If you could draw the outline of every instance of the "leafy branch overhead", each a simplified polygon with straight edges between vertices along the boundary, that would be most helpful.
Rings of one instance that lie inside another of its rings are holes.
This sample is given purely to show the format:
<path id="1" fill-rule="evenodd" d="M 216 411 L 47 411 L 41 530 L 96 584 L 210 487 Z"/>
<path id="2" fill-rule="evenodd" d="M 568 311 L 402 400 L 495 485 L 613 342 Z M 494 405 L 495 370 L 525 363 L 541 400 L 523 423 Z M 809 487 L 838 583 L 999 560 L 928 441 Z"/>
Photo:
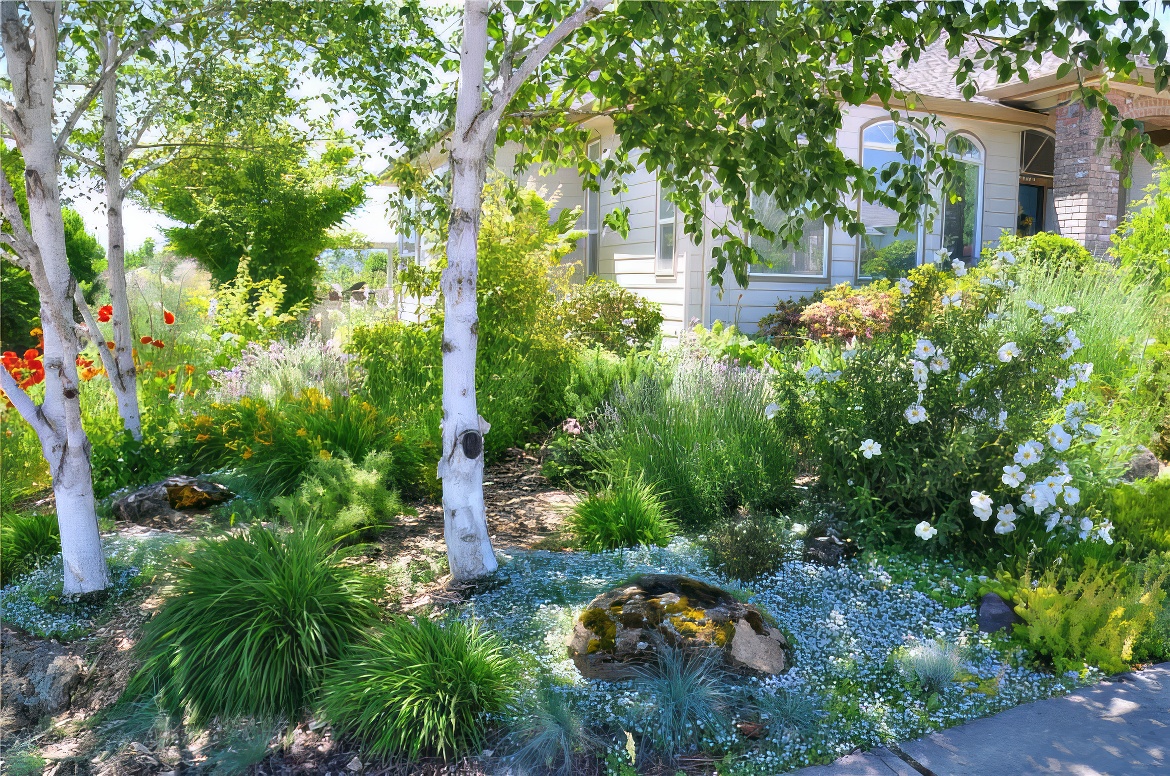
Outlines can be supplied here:
<path id="1" fill-rule="evenodd" d="M 915 222 L 956 167 L 946 152 L 938 119 L 919 115 L 922 99 L 900 83 L 901 70 L 932 46 L 944 46 L 956 65 L 950 77 L 965 99 L 976 97 L 980 84 L 1028 81 L 1029 69 L 1048 57 L 1060 59 L 1059 76 L 1077 75 L 1072 97 L 1100 110 L 1107 136 L 1121 147 L 1123 161 L 1139 150 L 1154 153 L 1139 121 L 1121 117 L 1101 77 L 1147 79 L 1149 86 L 1164 91 L 1170 78 L 1165 32 L 1148 3 L 1124 2 L 1113 4 L 1019 2 L 867 3 L 724 2 L 660 3 L 633 0 L 606 5 L 563 41 L 515 92 L 502 119 L 499 141 L 515 140 L 525 149 L 514 159 L 517 172 L 535 164 L 576 167 L 588 185 L 598 177 L 620 194 L 634 158 L 672 187 L 688 236 L 714 238 L 712 281 L 721 284 L 728 268 L 741 285 L 755 256 L 743 237 L 746 232 L 789 243 L 798 240 L 807 221 L 825 217 L 853 235 L 862 233 L 858 200 L 891 208 L 904 228 Z M 352 18 L 318 51 L 317 70 L 342 83 L 341 95 L 360 106 L 365 129 L 399 137 L 409 158 L 443 142 L 452 121 L 458 26 L 449 15 L 408 2 L 383 12 L 361 2 L 345 8 Z M 590 2 L 534 4 L 504 3 L 493 5 L 490 21 L 486 105 L 543 37 Z M 898 141 L 904 160 L 877 173 L 864 168 L 838 145 L 838 131 L 850 106 L 879 103 L 899 121 Z M 587 159 L 585 120 L 600 116 L 611 118 L 621 146 L 602 160 Z M 790 219 L 771 228 L 752 212 L 752 196 L 767 194 Z M 609 215 L 612 227 L 626 229 L 624 211 Z M 406 37 L 373 39 L 391 26 Z M 714 208 L 726 209 L 729 219 L 711 217 Z"/>

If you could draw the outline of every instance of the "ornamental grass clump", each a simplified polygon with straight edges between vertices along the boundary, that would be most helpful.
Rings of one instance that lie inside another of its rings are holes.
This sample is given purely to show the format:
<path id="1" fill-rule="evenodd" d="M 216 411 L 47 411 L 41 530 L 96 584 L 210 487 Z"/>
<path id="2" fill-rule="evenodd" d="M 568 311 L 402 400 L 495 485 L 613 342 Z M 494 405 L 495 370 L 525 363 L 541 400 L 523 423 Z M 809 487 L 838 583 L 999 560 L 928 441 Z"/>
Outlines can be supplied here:
<path id="1" fill-rule="evenodd" d="M 602 473 L 638 472 L 659 487 L 669 509 L 685 527 L 700 528 L 735 512 L 740 507 L 763 511 L 780 510 L 793 499 L 796 462 L 792 441 L 774 414 L 772 390 L 763 372 L 683 351 L 654 372 L 641 375 L 630 385 L 618 391 L 592 421 L 582 440 L 583 455 Z"/>
<path id="2" fill-rule="evenodd" d="M 669 761 L 698 746 L 704 734 L 714 732 L 725 719 L 725 712 L 731 702 L 731 693 L 724 679 L 721 654 L 688 653 L 682 650 L 668 648 L 658 651 L 657 662 L 639 669 L 636 686 L 654 700 L 647 710 L 651 743 L 660 756 Z"/>
<path id="3" fill-rule="evenodd" d="M 1011 300 L 1017 272 L 1012 254 L 1004 251 L 970 270 L 956 260 L 948 272 L 927 264 L 898 281 L 901 305 L 889 334 L 836 346 L 823 341 L 805 349 L 803 361 L 780 371 L 777 381 L 791 403 L 803 403 L 822 485 L 846 508 L 856 536 L 869 543 L 942 548 L 983 558 L 989 552 L 1025 555 L 1035 543 L 1054 550 L 1080 541 L 1113 542 L 1107 514 L 1108 488 L 1118 473 L 1108 444 L 1098 445 L 1105 429 L 1095 420 L 1101 406 L 1091 387 L 1093 364 L 1080 358 L 1084 344 L 1077 333 L 1087 313 L 1066 304 L 1050 308 L 1032 299 L 1017 307 Z"/>
<path id="4" fill-rule="evenodd" d="M 16 576 L 37 567 L 60 552 L 60 542 L 58 521 L 55 514 L 20 514 L 7 512 L 0 515 L 0 584 L 6 585 Z"/>
<path id="5" fill-rule="evenodd" d="M 322 703 L 324 714 L 338 733 L 357 739 L 367 753 L 383 758 L 404 757 L 412 761 L 426 755 L 451 760 L 480 748 L 491 716 L 503 712 L 512 700 L 519 677 L 519 665 L 505 652 L 502 642 L 473 623 L 469 625 L 457 620 L 438 624 L 422 617 L 416 624 L 400 616 L 380 628 L 358 643 L 328 671 Z"/>
<path id="6" fill-rule="evenodd" d="M 571 775 L 577 757 L 604 750 L 608 742 L 591 730 L 587 720 L 561 691 L 554 687 L 545 687 L 540 689 L 527 712 L 521 719 L 513 736 L 521 746 L 509 757 L 521 773 L 555 773 L 561 776 Z"/>
<path id="7" fill-rule="evenodd" d="M 930 642 L 905 648 L 897 656 L 897 661 L 902 674 L 928 696 L 940 693 L 954 683 L 961 664 L 961 657 L 958 648 L 953 644 L 941 642 Z"/>
<path id="8" fill-rule="evenodd" d="M 567 521 L 567 527 L 580 547 L 591 552 L 597 552 L 643 545 L 667 546 L 676 533 L 677 525 L 669 514 L 657 489 L 639 477 L 627 473 L 617 477 L 606 490 L 592 494 L 577 504 Z"/>
<path id="9" fill-rule="evenodd" d="M 179 565 L 172 586 L 158 615 L 147 624 L 137 650 L 144 664 L 131 683 L 130 693 L 159 692 L 162 705 L 171 713 L 187 713 L 198 724 L 217 716 L 297 719 L 318 691 L 326 665 L 340 657 L 349 643 L 377 619 L 377 586 L 356 567 L 345 563 L 346 554 L 335 550 L 335 535 L 320 524 L 301 526 L 289 533 L 258 527 L 222 539 L 204 538 Z"/>
<path id="10" fill-rule="evenodd" d="M 393 520 L 406 510 L 393 486 L 395 473 L 394 459 L 390 453 L 372 453 L 359 466 L 344 455 L 318 459 L 312 463 L 304 480 L 292 495 L 275 498 L 273 502 L 281 516 L 294 523 L 310 521 L 328 521 L 339 536 L 348 543 L 372 540 L 378 532 L 390 526 Z"/>
<path id="11" fill-rule="evenodd" d="M 773 693 L 762 693 L 755 701 L 755 707 L 770 738 L 779 739 L 786 734 L 794 734 L 798 736 L 807 736 L 813 731 L 821 716 L 821 711 L 815 698 L 806 692 L 780 689 Z"/>

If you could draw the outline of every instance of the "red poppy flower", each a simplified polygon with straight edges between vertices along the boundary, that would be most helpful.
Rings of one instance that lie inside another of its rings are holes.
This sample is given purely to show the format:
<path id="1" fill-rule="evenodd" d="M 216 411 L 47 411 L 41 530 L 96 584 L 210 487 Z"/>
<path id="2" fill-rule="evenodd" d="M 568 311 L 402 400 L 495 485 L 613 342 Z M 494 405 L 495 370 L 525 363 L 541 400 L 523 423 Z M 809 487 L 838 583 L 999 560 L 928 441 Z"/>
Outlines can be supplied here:
<path id="1" fill-rule="evenodd" d="M 163 315 L 165 325 L 173 325 L 175 322 L 175 315 L 171 312 L 164 308 Z"/>
<path id="2" fill-rule="evenodd" d="M 140 338 L 140 344 L 151 344 L 152 340 L 152 337 L 148 335 L 145 335 Z"/>
<path id="3" fill-rule="evenodd" d="M 6 369 L 11 369 L 18 364 L 21 359 L 14 351 L 4 351 L 2 355 L 0 355 L 0 361 Z"/>
<path id="4" fill-rule="evenodd" d="M 164 346 L 164 342 L 160 340 L 156 339 L 151 343 L 156 347 L 159 348 L 163 348 Z"/>
<path id="5" fill-rule="evenodd" d="M 25 351 L 23 358 L 27 361 L 38 359 L 40 356 L 40 352 L 35 349 L 29 349 Z"/>
<path id="6" fill-rule="evenodd" d="M 110 321 L 112 317 L 112 305 L 103 305 L 98 312 L 98 321 L 104 323 Z"/>
<path id="7" fill-rule="evenodd" d="M 109 350 L 114 350 L 115 348 L 115 343 L 112 341 L 108 341 L 107 340 L 106 345 Z"/>

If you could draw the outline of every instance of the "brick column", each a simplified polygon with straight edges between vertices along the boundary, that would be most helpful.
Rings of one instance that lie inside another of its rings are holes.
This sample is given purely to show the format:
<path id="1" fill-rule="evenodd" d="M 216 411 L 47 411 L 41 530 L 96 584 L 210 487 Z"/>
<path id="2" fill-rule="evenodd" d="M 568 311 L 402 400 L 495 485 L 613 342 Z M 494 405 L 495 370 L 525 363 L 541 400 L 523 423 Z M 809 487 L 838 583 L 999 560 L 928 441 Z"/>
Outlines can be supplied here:
<path id="1" fill-rule="evenodd" d="M 1073 102 L 1058 108 L 1055 112 L 1056 127 L 1054 181 L 1054 199 L 1060 233 L 1079 242 L 1095 255 L 1104 256 L 1110 245 L 1110 235 L 1117 226 L 1121 176 L 1113 165 L 1120 155 L 1116 144 L 1108 140 L 1098 154 L 1097 143 L 1103 132 L 1100 113 L 1095 110 L 1089 110 L 1079 103 Z"/>

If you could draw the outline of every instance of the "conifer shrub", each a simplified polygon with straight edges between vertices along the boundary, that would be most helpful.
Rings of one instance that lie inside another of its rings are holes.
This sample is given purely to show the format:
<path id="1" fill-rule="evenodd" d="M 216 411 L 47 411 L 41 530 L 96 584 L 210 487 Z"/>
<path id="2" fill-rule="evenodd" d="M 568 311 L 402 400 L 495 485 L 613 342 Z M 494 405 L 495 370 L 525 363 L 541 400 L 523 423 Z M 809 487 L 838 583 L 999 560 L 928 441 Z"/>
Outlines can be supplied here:
<path id="1" fill-rule="evenodd" d="M 356 567 L 345 563 L 345 553 L 335 550 L 335 535 L 323 525 L 306 524 L 286 533 L 259 527 L 221 539 L 205 537 L 180 564 L 159 615 L 147 623 L 137 650 L 144 664 L 129 686 L 131 694 L 159 693 L 161 706 L 173 713 L 188 713 L 197 725 L 217 716 L 296 719 L 318 691 L 326 664 L 338 659 L 357 636 L 377 619 L 376 585 Z"/>
<path id="2" fill-rule="evenodd" d="M 724 575 L 745 582 L 773 572 L 793 556 L 793 539 L 786 518 L 773 514 L 750 514 L 728 518 L 719 523 L 705 539 L 704 545 L 712 565 Z"/>
<path id="3" fill-rule="evenodd" d="M 334 531 L 347 542 L 369 541 L 406 511 L 397 492 L 392 489 L 396 472 L 394 458 L 390 453 L 377 452 L 367 456 L 360 466 L 343 455 L 318 459 L 311 464 L 305 478 L 293 494 L 272 500 L 278 511 L 286 519 L 295 523 L 317 520 L 330 521 Z"/>
<path id="4" fill-rule="evenodd" d="M 424 756 L 437 756 L 449 760 L 480 749 L 491 715 L 502 712 L 512 700 L 519 675 L 518 664 L 505 652 L 501 641 L 474 623 L 469 625 L 457 620 L 439 624 L 422 617 L 415 623 L 400 617 L 375 630 L 365 639 L 357 643 L 328 671 L 323 698 L 324 714 L 338 732 L 359 741 L 367 753 L 383 758 L 404 757 L 412 761 Z"/>

